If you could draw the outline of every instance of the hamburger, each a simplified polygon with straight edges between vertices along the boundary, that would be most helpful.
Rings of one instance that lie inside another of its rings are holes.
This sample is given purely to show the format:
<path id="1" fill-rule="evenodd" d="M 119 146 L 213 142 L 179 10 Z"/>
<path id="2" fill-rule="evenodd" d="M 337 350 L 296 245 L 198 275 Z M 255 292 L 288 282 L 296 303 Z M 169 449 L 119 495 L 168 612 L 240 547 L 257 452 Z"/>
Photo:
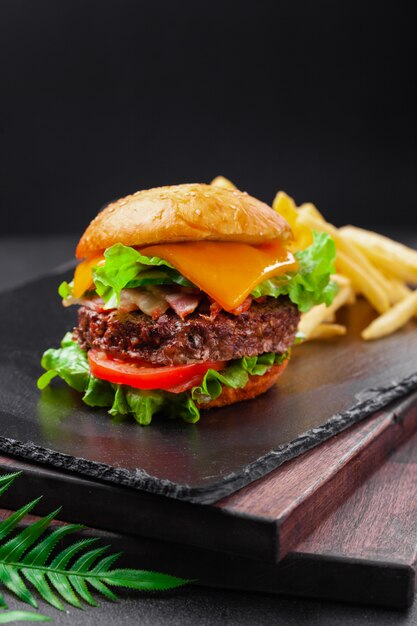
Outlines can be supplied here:
<path id="1" fill-rule="evenodd" d="M 60 285 L 59 290 L 64 306 L 78 305 L 78 325 L 62 339 L 61 347 L 48 349 L 41 360 L 45 372 L 37 383 L 41 390 L 57 375 L 83 395 L 83 400 L 88 406 L 107 407 L 111 415 L 132 415 L 142 425 L 149 425 L 154 414 L 159 413 L 195 422 L 200 418 L 200 410 L 224 406 L 251 399 L 267 391 L 284 371 L 289 361 L 301 313 L 320 303 L 330 304 L 338 288 L 331 280 L 335 253 L 335 245 L 328 235 L 315 233 L 313 243 L 302 252 L 291 253 L 292 231 L 283 217 L 264 203 L 239 190 L 204 184 L 183 184 L 140 191 L 110 204 L 91 222 L 78 243 L 75 256 L 81 261 L 76 267 L 73 280 Z"/>

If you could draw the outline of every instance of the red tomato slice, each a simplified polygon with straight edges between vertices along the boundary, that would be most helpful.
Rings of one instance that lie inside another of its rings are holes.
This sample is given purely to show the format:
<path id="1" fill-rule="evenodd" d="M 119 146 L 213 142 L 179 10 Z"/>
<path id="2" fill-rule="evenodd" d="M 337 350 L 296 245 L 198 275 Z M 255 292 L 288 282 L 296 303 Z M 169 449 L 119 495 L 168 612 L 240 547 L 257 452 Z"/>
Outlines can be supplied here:
<path id="1" fill-rule="evenodd" d="M 150 364 L 145 365 L 125 362 L 107 357 L 105 353 L 90 348 L 88 355 L 90 370 L 95 377 L 117 384 L 123 384 L 140 389 L 160 389 L 178 393 L 197 385 L 201 383 L 208 369 L 220 370 L 225 367 L 226 362 L 214 361 L 184 365 L 155 367 Z"/>

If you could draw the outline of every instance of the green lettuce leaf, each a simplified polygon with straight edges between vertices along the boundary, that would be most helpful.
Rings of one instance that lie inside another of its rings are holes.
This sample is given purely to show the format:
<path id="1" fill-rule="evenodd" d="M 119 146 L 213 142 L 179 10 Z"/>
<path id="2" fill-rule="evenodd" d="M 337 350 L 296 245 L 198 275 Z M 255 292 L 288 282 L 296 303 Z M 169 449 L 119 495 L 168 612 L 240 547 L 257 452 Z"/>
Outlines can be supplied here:
<path id="1" fill-rule="evenodd" d="M 115 392 L 112 385 L 106 381 L 97 378 L 90 374 L 88 382 L 83 398 L 83 402 L 89 406 L 107 407 L 112 405 L 114 401 Z"/>
<path id="2" fill-rule="evenodd" d="M 249 375 L 264 375 L 271 366 L 275 364 L 280 364 L 284 361 L 289 358 L 289 351 L 282 354 L 268 353 L 251 357 L 244 357 L 235 361 L 225 369 L 219 372 L 212 369 L 208 370 L 200 386 L 194 387 L 191 391 L 191 398 L 201 404 L 203 404 L 215 399 L 221 395 L 223 385 L 236 389 L 245 387 L 249 379 Z"/>
<path id="3" fill-rule="evenodd" d="M 259 284 L 252 292 L 253 297 L 270 296 L 277 298 L 282 295 L 288 295 L 291 301 L 295 303 L 301 312 L 306 312 L 316 305 L 323 303 L 330 305 L 338 291 L 338 286 L 330 278 L 331 274 L 335 272 L 334 264 L 336 249 L 333 239 L 326 233 L 313 232 L 313 243 L 306 249 L 295 254 L 299 265 L 297 272 L 292 272 L 279 277 L 270 279 Z"/>
<path id="4" fill-rule="evenodd" d="M 96 290 L 106 303 L 105 308 L 109 309 L 118 307 L 120 303 L 120 291 L 125 288 L 134 288 L 154 284 L 179 284 L 185 286 L 192 285 L 170 263 L 158 257 L 146 257 L 136 250 L 122 244 L 115 244 L 104 252 L 105 263 L 94 268 L 93 274 Z"/>
<path id="5" fill-rule="evenodd" d="M 66 299 L 73 296 L 73 280 L 69 283 L 65 281 L 63 281 L 59 286 L 58 291 L 59 295 L 63 298 L 61 299 Z"/>
<path id="6" fill-rule="evenodd" d="M 125 385 L 113 385 L 116 389 L 114 396 L 113 402 L 109 411 L 112 416 L 132 414 L 136 421 L 143 426 L 149 425 L 154 414 L 161 410 L 166 400 L 163 393 L 157 390 L 143 390 L 135 389 Z"/>
<path id="7" fill-rule="evenodd" d="M 161 413 L 171 418 L 179 417 L 190 423 L 196 423 L 200 418 L 200 412 L 197 405 L 207 403 L 221 394 L 223 385 L 236 389 L 244 387 L 247 383 L 250 375 L 263 375 L 272 365 L 281 363 L 289 357 L 289 353 L 280 354 L 268 353 L 253 357 L 245 357 L 235 361 L 220 372 L 210 369 L 206 374 L 201 385 L 183 393 L 175 394 L 159 390 L 140 390 L 124 385 L 114 384 L 96 378 L 90 374 L 87 355 L 72 338 L 71 333 L 67 333 L 61 343 L 61 348 L 47 350 L 44 354 L 41 362 L 46 372 L 38 379 L 38 386 L 42 391 L 54 377 L 59 376 L 71 387 L 84 394 L 82 399 L 88 406 L 109 407 L 109 412 L 112 416 L 125 415 L 132 415 L 138 423 L 145 426 L 150 424 L 154 414 Z"/>
<path id="8" fill-rule="evenodd" d="M 55 376 L 59 376 L 70 386 L 80 392 L 84 392 L 87 388 L 90 374 L 87 353 L 80 348 L 77 343 L 73 341 L 71 333 L 67 333 L 62 340 L 60 349 L 48 349 L 43 355 L 41 362 L 42 367 L 48 371 L 39 378 L 37 385 L 39 389 L 44 389 Z"/>

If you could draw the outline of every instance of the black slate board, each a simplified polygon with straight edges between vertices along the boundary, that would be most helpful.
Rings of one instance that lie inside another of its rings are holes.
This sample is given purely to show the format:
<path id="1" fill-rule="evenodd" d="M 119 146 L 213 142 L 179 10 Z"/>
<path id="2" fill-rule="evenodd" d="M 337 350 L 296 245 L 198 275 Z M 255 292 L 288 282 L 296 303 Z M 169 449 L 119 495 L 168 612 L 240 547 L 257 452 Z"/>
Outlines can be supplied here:
<path id="1" fill-rule="evenodd" d="M 269 392 L 253 401 L 207 412 L 196 425 L 159 418 L 147 429 L 130 422 L 112 420 L 104 410 L 94 410 L 84 406 L 77 393 L 58 383 L 40 394 L 34 382 L 41 372 L 39 362 L 43 349 L 58 344 L 64 333 L 74 325 L 77 311 L 61 307 L 55 288 L 66 275 L 52 275 L 0 296 L 0 448 L 3 452 L 126 486 L 189 501 L 209 503 L 231 493 L 351 425 L 417 388 L 417 327 L 413 321 L 400 332 L 381 341 L 366 343 L 359 340 L 359 332 L 372 318 L 372 311 L 364 301 L 345 312 L 351 331 L 349 336 L 329 343 L 318 342 L 296 347 L 290 366 L 277 385 Z"/>

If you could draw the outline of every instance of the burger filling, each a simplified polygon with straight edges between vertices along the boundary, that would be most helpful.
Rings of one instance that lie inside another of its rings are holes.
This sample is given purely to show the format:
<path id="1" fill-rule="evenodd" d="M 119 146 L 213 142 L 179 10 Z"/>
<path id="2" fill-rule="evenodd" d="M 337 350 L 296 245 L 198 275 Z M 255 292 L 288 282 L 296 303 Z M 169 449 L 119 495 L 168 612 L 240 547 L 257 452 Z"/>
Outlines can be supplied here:
<path id="1" fill-rule="evenodd" d="M 119 360 L 137 362 L 144 361 L 153 365 L 166 366 L 183 365 L 208 361 L 230 361 L 247 356 L 256 356 L 267 352 L 284 353 L 292 346 L 298 325 L 300 314 L 296 306 L 286 297 L 276 299 L 268 297 L 262 302 L 253 301 L 249 309 L 238 316 L 221 310 L 212 320 L 208 315 L 207 308 L 203 303 L 182 321 L 172 308 L 155 319 L 139 311 L 129 312 L 95 310 L 84 306 L 79 308 L 78 323 L 73 335 L 83 350 L 88 350 L 93 348 Z"/>
<path id="2" fill-rule="evenodd" d="M 156 412 L 164 412 L 195 423 L 199 418 L 199 408 L 216 400 L 225 388 L 243 389 L 253 377 L 263 376 L 272 369 L 286 366 L 301 313 L 320 303 L 330 304 L 338 288 L 331 280 L 335 250 L 333 241 L 326 234 L 316 234 L 312 245 L 299 253 L 282 257 L 282 267 L 276 262 L 273 276 L 266 272 L 257 283 L 252 281 L 245 293 L 244 271 L 234 282 L 226 282 L 221 273 L 210 267 L 211 273 L 219 281 L 205 279 L 203 291 L 196 271 L 187 273 L 179 261 L 176 268 L 167 260 L 118 244 L 78 265 L 73 283 L 63 283 L 59 290 L 65 305 L 79 304 L 78 324 L 72 334 L 66 334 L 60 348 L 47 350 L 41 360 L 46 372 L 37 383 L 42 389 L 56 376 L 63 378 L 70 386 L 83 393 L 83 401 L 90 406 L 110 407 L 110 414 L 132 414 L 139 423 L 148 425 Z M 263 250 L 254 250 L 254 263 L 262 262 Z M 230 284 L 230 294 L 221 287 Z"/>

